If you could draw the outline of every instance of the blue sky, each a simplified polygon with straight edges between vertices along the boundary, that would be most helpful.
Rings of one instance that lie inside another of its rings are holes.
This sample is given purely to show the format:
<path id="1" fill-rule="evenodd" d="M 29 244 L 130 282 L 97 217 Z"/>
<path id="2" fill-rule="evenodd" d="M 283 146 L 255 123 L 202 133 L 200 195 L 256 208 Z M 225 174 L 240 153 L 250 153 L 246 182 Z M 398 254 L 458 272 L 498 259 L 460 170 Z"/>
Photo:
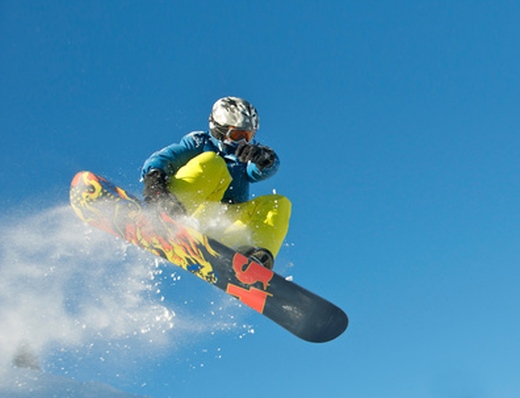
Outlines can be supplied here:
<path id="1" fill-rule="evenodd" d="M 44 214 L 47 220 L 55 207 L 66 206 L 69 182 L 77 171 L 85 169 L 98 173 L 139 194 L 139 168 L 148 155 L 192 130 L 205 129 L 212 102 L 225 95 L 243 96 L 256 105 L 262 121 L 257 138 L 278 151 L 283 165 L 277 176 L 252 188 L 257 196 L 275 190 L 293 201 L 293 215 L 286 245 L 278 260 L 279 272 L 340 305 L 352 319 L 346 334 L 322 346 L 302 342 L 268 321 L 230 303 L 218 316 L 241 321 L 227 331 L 211 329 L 216 323 L 210 303 L 225 299 L 187 276 L 173 282 L 162 277 L 165 305 L 176 311 L 178 325 L 192 322 L 202 329 L 193 336 L 175 325 L 163 344 L 137 341 L 127 353 L 99 356 L 86 337 L 69 341 L 67 348 L 44 347 L 43 370 L 85 381 L 96 380 L 130 393 L 156 397 L 241 396 L 300 397 L 516 397 L 520 392 L 518 374 L 520 353 L 518 304 L 520 299 L 519 129 L 520 69 L 520 5 L 515 1 L 98 1 L 7 1 L 0 4 L 0 125 L 2 138 L 0 174 L 3 233 L 11 236 L 5 226 L 31 225 L 33 215 Z M 105 351 L 117 351 L 120 343 L 114 336 L 101 338 Z M 131 272 L 122 255 L 117 268 Z M 72 291 L 70 300 L 81 303 L 84 297 Z M 154 305 L 152 296 L 140 309 Z M 112 297 L 108 287 L 102 294 Z"/>

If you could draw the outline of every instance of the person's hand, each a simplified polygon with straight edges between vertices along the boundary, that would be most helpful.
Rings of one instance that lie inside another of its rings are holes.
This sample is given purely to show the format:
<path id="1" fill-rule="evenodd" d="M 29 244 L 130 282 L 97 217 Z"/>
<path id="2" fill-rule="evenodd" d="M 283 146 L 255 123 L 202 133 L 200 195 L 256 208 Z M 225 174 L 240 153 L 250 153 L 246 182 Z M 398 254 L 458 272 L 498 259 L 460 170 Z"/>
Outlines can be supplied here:
<path id="1" fill-rule="evenodd" d="M 170 215 L 186 214 L 186 211 L 184 207 L 174 194 L 169 191 L 167 187 L 167 175 L 161 170 L 157 169 L 153 169 L 144 176 L 144 183 L 143 196 L 146 203 L 156 206 Z"/>
<path id="2" fill-rule="evenodd" d="M 272 166 L 275 160 L 275 153 L 270 147 L 264 146 L 243 142 L 240 143 L 235 152 L 235 154 L 240 162 L 245 162 L 243 163 L 251 162 L 257 165 L 259 169 L 263 169 Z"/>

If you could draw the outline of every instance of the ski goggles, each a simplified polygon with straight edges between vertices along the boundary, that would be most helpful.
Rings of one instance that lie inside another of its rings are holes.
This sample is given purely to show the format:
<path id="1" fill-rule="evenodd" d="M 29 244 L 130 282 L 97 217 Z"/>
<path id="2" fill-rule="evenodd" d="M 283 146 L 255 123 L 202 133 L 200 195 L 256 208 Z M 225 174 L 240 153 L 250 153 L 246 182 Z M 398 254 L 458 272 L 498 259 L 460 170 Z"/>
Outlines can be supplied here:
<path id="1" fill-rule="evenodd" d="M 230 127 L 227 132 L 226 134 L 226 138 L 227 138 L 231 141 L 236 142 L 240 142 L 244 140 L 249 143 L 253 138 L 255 134 L 255 131 L 241 129 L 237 129 L 233 127 Z"/>

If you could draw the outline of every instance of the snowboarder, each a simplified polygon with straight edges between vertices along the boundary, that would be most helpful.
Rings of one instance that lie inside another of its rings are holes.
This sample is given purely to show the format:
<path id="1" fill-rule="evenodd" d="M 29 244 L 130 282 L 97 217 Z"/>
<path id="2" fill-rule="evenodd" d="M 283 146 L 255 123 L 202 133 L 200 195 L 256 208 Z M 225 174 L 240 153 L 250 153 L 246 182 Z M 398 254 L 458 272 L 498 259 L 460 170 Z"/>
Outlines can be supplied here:
<path id="1" fill-rule="evenodd" d="M 274 265 L 274 259 L 278 253 L 288 230 L 291 207 L 291 203 L 286 197 L 276 194 L 260 196 L 250 200 L 249 184 L 267 179 L 277 172 L 280 163 L 277 154 L 270 148 L 256 142 L 254 138 L 259 126 L 259 118 L 255 107 L 246 100 L 236 97 L 224 97 L 214 103 L 209 119 L 209 131 L 194 131 L 183 137 L 179 143 L 172 144 L 152 154 L 144 163 L 141 176 L 144 183 L 143 195 L 147 203 L 158 206 L 172 215 L 185 214 L 197 220 L 206 233 L 225 244 L 256 260 L 271 270 Z"/>

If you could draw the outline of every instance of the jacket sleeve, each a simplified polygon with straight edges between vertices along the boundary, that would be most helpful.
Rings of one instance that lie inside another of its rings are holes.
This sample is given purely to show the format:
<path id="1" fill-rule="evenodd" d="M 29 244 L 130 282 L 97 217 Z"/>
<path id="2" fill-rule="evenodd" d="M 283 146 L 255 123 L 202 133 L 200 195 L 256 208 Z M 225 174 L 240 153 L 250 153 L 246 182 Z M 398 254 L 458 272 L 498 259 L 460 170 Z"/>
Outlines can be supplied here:
<path id="1" fill-rule="evenodd" d="M 247 170 L 248 178 L 250 182 L 258 182 L 266 179 L 274 175 L 278 170 L 280 165 L 280 161 L 278 156 L 275 152 L 274 155 L 275 157 L 272 165 L 268 167 L 261 169 L 255 164 L 250 161 L 247 166 Z"/>
<path id="2" fill-rule="evenodd" d="M 179 168 L 183 166 L 194 157 L 203 152 L 204 143 L 201 137 L 195 132 L 187 135 L 178 143 L 172 144 L 152 154 L 145 162 L 141 171 L 141 180 L 151 169 L 158 169 L 163 171 L 170 176 L 175 174 Z"/>

